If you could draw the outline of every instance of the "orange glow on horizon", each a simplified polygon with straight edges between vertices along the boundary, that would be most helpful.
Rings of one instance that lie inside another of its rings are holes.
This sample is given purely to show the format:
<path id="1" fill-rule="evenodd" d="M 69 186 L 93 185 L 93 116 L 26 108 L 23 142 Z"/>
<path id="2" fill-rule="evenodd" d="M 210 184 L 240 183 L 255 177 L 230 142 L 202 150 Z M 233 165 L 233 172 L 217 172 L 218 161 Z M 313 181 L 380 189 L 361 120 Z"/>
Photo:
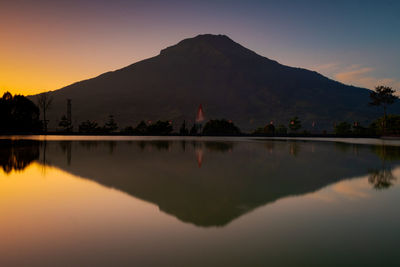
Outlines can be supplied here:
<path id="1" fill-rule="evenodd" d="M 119 31 L 117 25 L 111 25 L 112 20 L 105 21 L 103 16 L 90 12 L 91 8 L 74 7 L 69 4 L 62 5 L 58 3 L 54 5 L 15 5 L 11 3 L 4 5 L 0 4 L 0 96 L 7 91 L 14 94 L 30 95 L 48 91 L 56 90 L 82 80 L 92 78 L 106 72 L 115 70 L 155 55 L 165 45 L 155 42 L 152 37 L 146 39 L 144 34 L 135 29 L 128 33 L 122 27 Z M 148 45 L 150 41 L 154 46 Z"/>
<path id="2" fill-rule="evenodd" d="M 0 62 L 0 95 L 8 91 L 13 94 L 31 95 L 49 91 L 56 90 L 82 80 L 89 79 L 111 70 L 113 70 L 103 66 L 86 66 L 86 69 L 72 63 L 72 62 L 61 67 L 50 63 L 42 63 L 36 64 L 36 62 L 26 62 L 26 64 L 20 63 L 24 61 L 13 58 L 15 59 Z"/>

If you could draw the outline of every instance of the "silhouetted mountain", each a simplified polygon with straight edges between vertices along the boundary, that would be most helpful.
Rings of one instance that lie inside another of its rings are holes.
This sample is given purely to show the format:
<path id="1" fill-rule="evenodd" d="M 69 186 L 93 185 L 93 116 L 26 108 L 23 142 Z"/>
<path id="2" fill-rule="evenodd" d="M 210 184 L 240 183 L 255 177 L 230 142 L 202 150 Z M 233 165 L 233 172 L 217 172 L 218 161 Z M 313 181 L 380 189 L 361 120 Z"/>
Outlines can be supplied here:
<path id="1" fill-rule="evenodd" d="M 380 115 L 380 109 L 368 107 L 369 97 L 369 90 L 345 85 L 327 78 L 316 72 L 282 65 L 277 62 L 261 56 L 233 41 L 226 36 L 206 34 L 183 40 L 177 44 L 162 50 L 159 55 L 136 63 L 121 69 L 103 74 L 95 78 L 78 82 L 50 93 L 55 97 L 53 107 L 50 111 L 50 125 L 54 126 L 65 112 L 67 98 L 72 99 L 73 117 L 76 126 L 76 121 L 95 120 L 102 124 L 112 113 L 120 126 L 136 125 L 140 120 L 172 120 L 176 131 L 184 119 L 193 122 L 198 105 L 203 104 L 206 119 L 216 119 L 225 118 L 233 121 L 243 130 L 249 130 L 263 125 L 272 120 L 286 125 L 290 117 L 298 116 L 303 123 L 303 128 L 310 128 L 313 120 L 319 129 L 331 129 L 334 122 L 346 120 L 350 122 L 355 120 L 366 123 Z M 400 110 L 397 105 L 396 110 Z"/>

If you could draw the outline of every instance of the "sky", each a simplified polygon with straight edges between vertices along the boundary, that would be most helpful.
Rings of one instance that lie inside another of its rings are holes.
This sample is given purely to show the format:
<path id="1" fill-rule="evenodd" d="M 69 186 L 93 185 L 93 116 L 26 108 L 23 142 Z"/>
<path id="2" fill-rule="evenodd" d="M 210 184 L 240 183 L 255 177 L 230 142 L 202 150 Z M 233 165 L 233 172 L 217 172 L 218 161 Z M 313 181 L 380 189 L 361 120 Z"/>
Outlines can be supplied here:
<path id="1" fill-rule="evenodd" d="M 305 68 L 317 71 L 328 77 L 344 83 L 371 89 L 378 84 L 390 86 L 400 91 L 400 1 L 339 1 L 265 1 L 229 1 L 219 0 L 209 1 L 171 0 L 167 1 L 89 0 L 0 0 L 0 94 L 9 91 L 14 94 L 28 95 L 61 88 L 72 83 L 124 67 L 133 63 L 159 54 L 161 49 L 175 44 L 183 39 L 206 33 L 225 34 L 235 41 L 259 54 L 286 65 Z"/>

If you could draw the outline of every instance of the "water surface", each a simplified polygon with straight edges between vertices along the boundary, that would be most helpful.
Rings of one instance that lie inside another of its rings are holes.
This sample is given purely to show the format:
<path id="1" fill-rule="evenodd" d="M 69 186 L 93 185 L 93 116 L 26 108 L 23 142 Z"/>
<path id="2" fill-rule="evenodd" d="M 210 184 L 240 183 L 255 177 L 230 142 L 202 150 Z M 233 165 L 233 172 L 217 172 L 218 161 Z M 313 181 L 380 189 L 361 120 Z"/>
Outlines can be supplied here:
<path id="1" fill-rule="evenodd" d="M 386 145 L 379 140 L 346 143 L 348 139 L 323 142 L 316 140 L 266 140 L 242 138 L 170 138 L 42 137 L 22 138 L 14 137 L 1 139 L 0 204 L 0 266 L 77 266 L 90 265 L 105 266 L 126 265 L 210 266 L 235 265 L 306 266 L 314 265 L 333 266 L 343 265 L 364 266 L 399 266 L 400 215 L 398 211 L 400 200 L 400 148 L 394 144 Z"/>

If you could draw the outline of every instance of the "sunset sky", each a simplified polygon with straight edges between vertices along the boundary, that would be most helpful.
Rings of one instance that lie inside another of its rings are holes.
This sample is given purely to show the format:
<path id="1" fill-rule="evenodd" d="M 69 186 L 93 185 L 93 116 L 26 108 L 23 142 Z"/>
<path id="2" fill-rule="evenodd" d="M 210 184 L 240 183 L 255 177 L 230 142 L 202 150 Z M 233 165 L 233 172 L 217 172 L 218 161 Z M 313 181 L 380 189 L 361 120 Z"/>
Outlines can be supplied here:
<path id="1" fill-rule="evenodd" d="M 160 50 L 183 39 L 205 33 L 225 34 L 235 41 L 260 54 L 283 64 L 315 70 L 333 79 L 349 84 L 370 88 L 378 84 L 389 85 L 400 91 L 400 1 L 209 1 L 139 1 L 117 0 L 112 1 L 98 0 L 35 0 L 0 0 L 0 93 L 7 91 L 27 95 L 60 88 L 80 80 L 93 77 L 107 71 L 118 69 L 138 61 L 158 54 Z"/>

